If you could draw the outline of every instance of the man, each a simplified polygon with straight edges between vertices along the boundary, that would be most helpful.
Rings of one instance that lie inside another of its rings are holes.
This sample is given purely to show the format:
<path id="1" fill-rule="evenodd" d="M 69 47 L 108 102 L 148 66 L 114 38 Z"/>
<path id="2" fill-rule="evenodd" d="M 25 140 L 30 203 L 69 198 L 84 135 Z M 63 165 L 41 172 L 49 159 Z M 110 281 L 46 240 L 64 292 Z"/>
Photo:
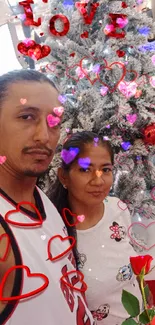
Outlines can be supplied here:
<path id="1" fill-rule="evenodd" d="M 0 77 L 0 186 L 1 190 L 0 199 L 0 324 L 15 325 L 85 325 L 94 324 L 91 314 L 87 308 L 83 292 L 79 292 L 77 288 L 83 290 L 84 285 L 75 270 L 75 265 L 72 251 L 64 252 L 71 246 L 68 239 L 62 240 L 65 236 L 63 221 L 54 207 L 43 192 L 35 185 L 38 177 L 46 171 L 53 157 L 60 133 L 60 123 L 50 125 L 48 117 L 58 118 L 54 112 L 56 107 L 60 108 L 61 104 L 58 99 L 58 93 L 53 84 L 47 77 L 33 70 L 21 70 L 11 72 Z M 59 279 L 64 275 L 64 281 Z M 72 270 L 71 274 L 65 274 Z"/>

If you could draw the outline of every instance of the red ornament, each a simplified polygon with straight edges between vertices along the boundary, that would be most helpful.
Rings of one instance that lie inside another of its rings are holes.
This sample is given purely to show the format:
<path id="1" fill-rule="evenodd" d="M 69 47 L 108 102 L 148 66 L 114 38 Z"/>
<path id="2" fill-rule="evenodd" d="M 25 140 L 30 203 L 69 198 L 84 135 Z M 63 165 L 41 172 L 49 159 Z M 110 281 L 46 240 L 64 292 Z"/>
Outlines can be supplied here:
<path id="1" fill-rule="evenodd" d="M 155 123 L 152 124 L 148 126 L 143 130 L 144 138 L 144 142 L 146 142 L 148 144 L 155 145 Z"/>
<path id="2" fill-rule="evenodd" d="M 123 7 L 121 8 L 125 8 L 124 9 L 128 7 L 127 3 L 123 1 L 121 6 Z"/>
<path id="3" fill-rule="evenodd" d="M 89 33 L 87 32 L 89 31 L 85 31 L 80 35 L 82 39 L 83 38 L 88 38 Z"/>
<path id="4" fill-rule="evenodd" d="M 75 7 L 79 10 L 82 15 L 84 19 L 85 24 L 91 24 L 93 20 L 97 9 L 99 5 L 99 3 L 90 4 L 90 11 L 88 16 L 87 7 L 87 3 L 76 2 L 75 5 Z"/>
<path id="5" fill-rule="evenodd" d="M 61 14 L 56 14 L 58 15 L 55 15 L 50 19 L 49 26 L 50 31 L 53 35 L 58 36 L 65 36 L 68 32 L 70 28 L 70 23 L 67 17 Z M 57 19 L 61 19 L 59 20 L 63 21 L 64 25 L 64 30 L 61 32 L 57 31 L 55 28 L 55 22 Z"/>
<path id="6" fill-rule="evenodd" d="M 19 52 L 34 59 L 38 60 L 42 58 L 47 56 L 51 51 L 50 47 L 46 45 L 41 46 L 41 45 L 36 43 L 35 41 L 31 40 L 27 40 L 18 44 L 17 48 Z"/>
<path id="7" fill-rule="evenodd" d="M 73 52 L 68 56 L 73 57 L 75 56 L 75 53 Z"/>
<path id="8" fill-rule="evenodd" d="M 35 22 L 33 16 L 33 12 L 30 4 L 34 4 L 34 1 L 32 0 L 28 0 L 24 1 L 18 2 L 20 3 L 18 4 L 24 7 L 24 11 L 26 16 L 26 20 L 24 22 L 25 25 L 28 26 L 32 25 L 33 26 L 40 26 L 41 24 L 41 17 L 40 19 L 39 17 L 37 22 Z"/>
<path id="9" fill-rule="evenodd" d="M 121 50 L 117 50 L 116 52 L 119 58 L 120 57 L 124 57 L 126 53 L 125 51 Z"/>

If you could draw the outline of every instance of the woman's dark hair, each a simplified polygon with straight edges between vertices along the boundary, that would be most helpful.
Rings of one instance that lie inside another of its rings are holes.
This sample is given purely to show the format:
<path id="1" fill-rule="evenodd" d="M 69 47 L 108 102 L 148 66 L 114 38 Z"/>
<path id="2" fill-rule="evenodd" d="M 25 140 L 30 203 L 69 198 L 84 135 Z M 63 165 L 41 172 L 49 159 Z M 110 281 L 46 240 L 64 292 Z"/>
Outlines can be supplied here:
<path id="1" fill-rule="evenodd" d="M 45 75 L 40 72 L 35 70 L 30 70 L 23 69 L 19 70 L 14 70 L 0 76 L 0 107 L 1 107 L 4 100 L 8 94 L 9 90 L 9 86 L 15 83 L 19 83 L 20 81 L 41 82 L 39 83 L 46 82 L 50 84 L 50 85 L 56 89 L 56 88 L 53 82 Z"/>
<path id="2" fill-rule="evenodd" d="M 80 152 L 76 155 L 75 159 L 71 162 L 67 164 L 66 164 L 63 159 L 62 162 L 61 167 L 67 172 L 69 171 L 71 166 L 73 162 L 77 161 L 80 153 L 84 151 L 84 148 L 86 144 L 93 143 L 97 138 L 97 143 L 101 145 L 107 149 L 110 155 L 111 159 L 112 165 L 114 164 L 114 154 L 111 145 L 109 141 L 104 140 L 102 136 L 89 131 L 81 131 L 83 132 L 78 132 L 73 134 L 67 139 L 63 145 L 62 149 L 64 149 L 68 150 L 71 148 L 78 148 Z M 65 189 L 57 177 L 56 181 L 55 182 L 48 191 L 47 194 L 50 199 L 53 203 L 62 217 L 64 217 L 63 216 L 62 212 L 63 208 L 67 208 L 71 210 L 69 205 L 68 198 L 68 193 L 67 189 Z M 70 227 L 66 224 L 69 236 L 75 237 L 75 239 L 77 239 L 76 232 L 76 228 L 74 227 Z M 77 251 L 75 246 L 74 245 L 73 251 L 76 262 L 77 268 L 78 266 L 78 256 Z M 70 224 L 72 224 L 73 223 L 72 216 L 71 217 L 68 213 L 67 218 Z"/>

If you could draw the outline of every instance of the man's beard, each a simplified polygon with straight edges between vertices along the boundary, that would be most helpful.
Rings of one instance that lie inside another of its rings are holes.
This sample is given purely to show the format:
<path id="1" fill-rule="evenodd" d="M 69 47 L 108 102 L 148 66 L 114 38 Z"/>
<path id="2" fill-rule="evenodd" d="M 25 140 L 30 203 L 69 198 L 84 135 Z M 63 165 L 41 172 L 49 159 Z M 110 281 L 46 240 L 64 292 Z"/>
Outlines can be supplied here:
<path id="1" fill-rule="evenodd" d="M 24 171 L 24 175 L 28 177 L 33 177 L 37 178 L 40 177 L 38 178 L 43 177 L 47 174 L 48 170 L 48 167 L 45 171 L 41 172 L 39 172 L 31 170 L 26 170 Z"/>

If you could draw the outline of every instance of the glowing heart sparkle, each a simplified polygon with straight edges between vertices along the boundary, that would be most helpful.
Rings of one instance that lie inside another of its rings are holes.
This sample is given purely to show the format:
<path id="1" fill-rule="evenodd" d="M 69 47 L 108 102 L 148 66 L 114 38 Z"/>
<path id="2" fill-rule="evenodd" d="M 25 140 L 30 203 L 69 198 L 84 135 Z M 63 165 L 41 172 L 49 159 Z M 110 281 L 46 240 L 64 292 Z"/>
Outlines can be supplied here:
<path id="1" fill-rule="evenodd" d="M 78 215 L 77 218 L 78 221 L 82 223 L 85 219 L 85 216 L 83 215 Z"/>
<path id="2" fill-rule="evenodd" d="M 1 166 L 4 162 L 5 164 L 6 158 L 6 156 L 0 156 L 0 164 Z"/>
<path id="3" fill-rule="evenodd" d="M 61 117 L 64 112 L 64 107 L 60 106 L 61 107 L 54 107 L 53 111 L 57 116 Z"/>
<path id="4" fill-rule="evenodd" d="M 103 172 L 98 170 L 96 172 L 97 177 L 101 177 Z"/>
<path id="5" fill-rule="evenodd" d="M 21 104 L 23 105 L 27 103 L 27 99 L 23 98 L 21 98 L 20 101 Z"/>
<path id="6" fill-rule="evenodd" d="M 56 117 L 51 114 L 50 113 L 47 117 L 47 120 L 49 127 L 53 127 L 57 126 L 60 122 L 60 118 L 58 117 Z"/>

